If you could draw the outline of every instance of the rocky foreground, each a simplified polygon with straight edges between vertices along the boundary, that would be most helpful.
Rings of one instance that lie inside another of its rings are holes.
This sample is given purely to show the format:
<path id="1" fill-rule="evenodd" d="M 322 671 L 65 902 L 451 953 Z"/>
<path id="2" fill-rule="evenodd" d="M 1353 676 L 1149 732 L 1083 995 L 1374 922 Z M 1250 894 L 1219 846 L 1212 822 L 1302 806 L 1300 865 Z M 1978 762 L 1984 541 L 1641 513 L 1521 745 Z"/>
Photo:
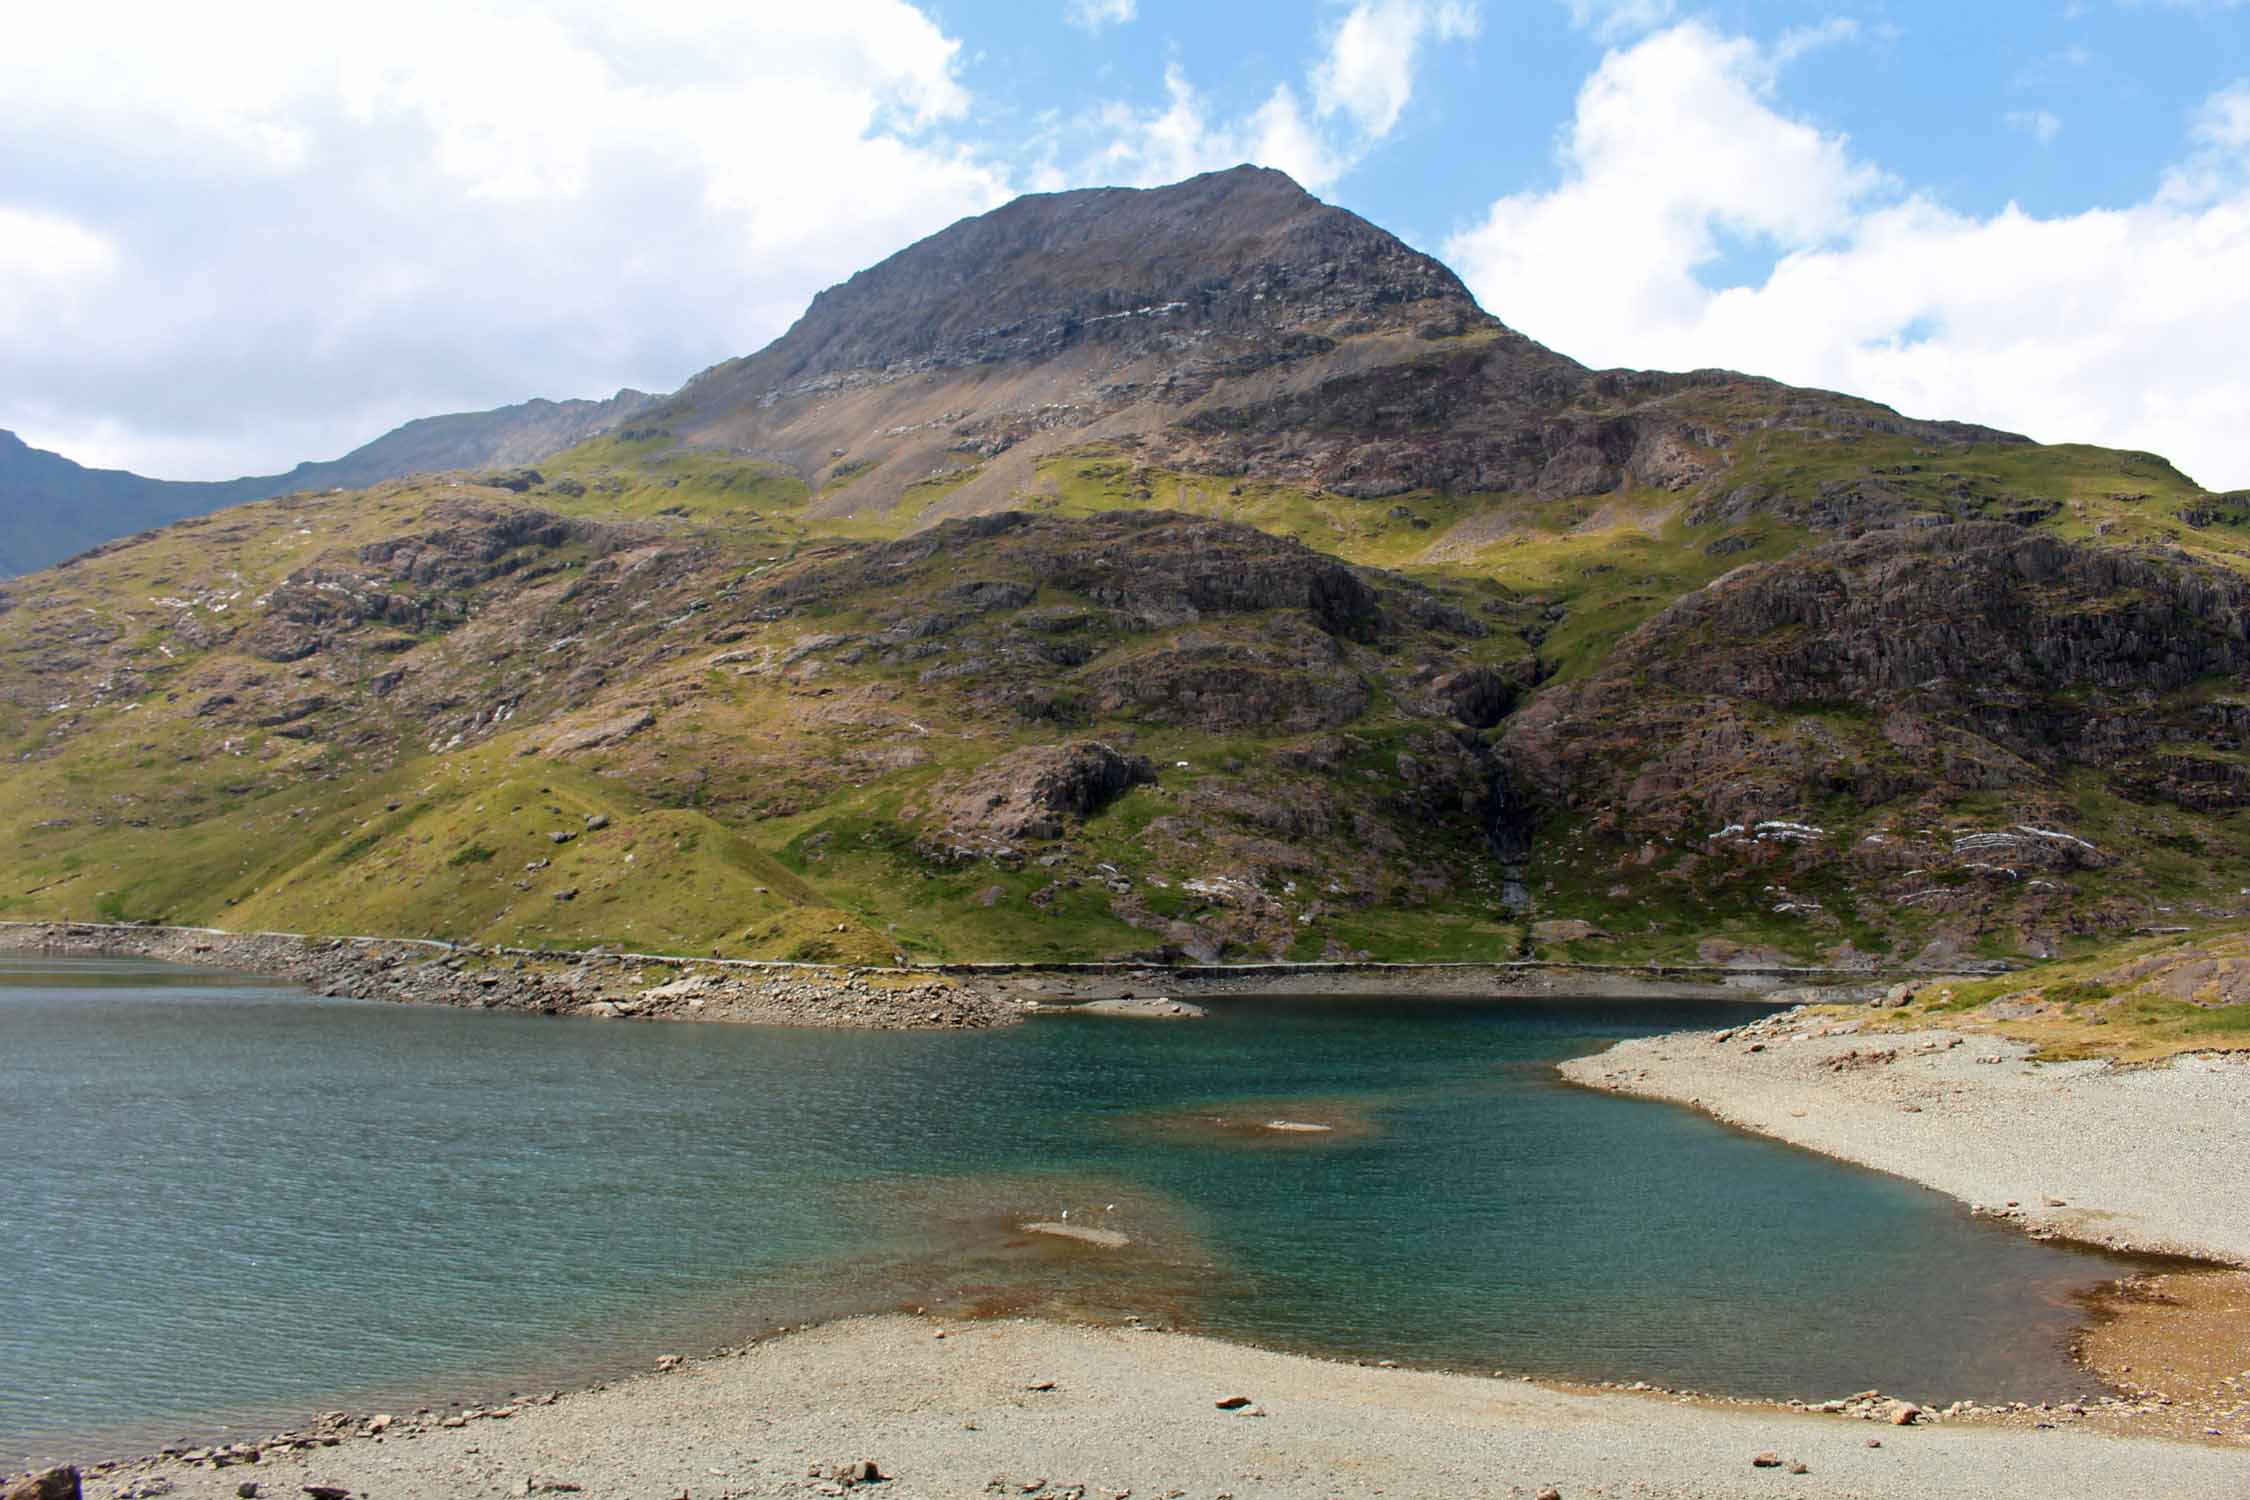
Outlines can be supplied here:
<path id="1" fill-rule="evenodd" d="M 1734 1029 L 1634 1039 L 1562 1065 L 1564 1077 L 1594 1088 L 1688 1104 L 1735 1125 L 1925 1184 L 2035 1233 L 2131 1250 L 2250 1266 L 2250 1174 L 2250 1057 L 2186 1054 L 2154 1066 L 2126 1067 L 2103 1061 L 2038 1062 L 2025 1043 L 1943 1029 L 1885 1032 L 1836 1012 L 1798 1007 Z"/>
<path id="2" fill-rule="evenodd" d="M 1835 1402 L 1833 1411 L 1703 1404 L 1658 1393 L 1580 1393 L 1516 1381 L 1336 1364 L 1177 1335 L 1018 1322 L 950 1327 L 900 1315 L 840 1323 L 585 1392 L 469 1412 L 332 1414 L 323 1432 L 245 1453 L 202 1449 L 86 1474 L 88 1500 L 231 1500 L 235 1497 L 601 1496 L 608 1500 L 744 1500 L 750 1496 L 1013 1497 L 1017 1500 L 1252 1500 L 1261 1496 L 1459 1495 L 1657 1500 L 1898 1496 L 2240 1499 L 2246 1469 L 2240 1449 L 2068 1431 L 1924 1422 L 1886 1401 Z"/>

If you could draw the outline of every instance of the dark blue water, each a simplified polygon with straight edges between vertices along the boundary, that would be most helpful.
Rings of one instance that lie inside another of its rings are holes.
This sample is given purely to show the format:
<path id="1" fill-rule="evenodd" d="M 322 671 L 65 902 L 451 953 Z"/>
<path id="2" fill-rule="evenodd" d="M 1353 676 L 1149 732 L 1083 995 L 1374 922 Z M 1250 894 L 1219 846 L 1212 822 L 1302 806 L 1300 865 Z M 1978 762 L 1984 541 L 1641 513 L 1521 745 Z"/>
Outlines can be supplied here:
<path id="1" fill-rule="evenodd" d="M 895 1307 L 1147 1318 L 1270 1345 L 1467 1368 L 1651 1381 L 1752 1394 L 1826 1396 L 1874 1386 L 1924 1397 L 2039 1398 L 2083 1388 L 2066 1357 L 2075 1290 L 2118 1272 L 2116 1262 L 2027 1240 L 1915 1187 L 1731 1131 L 1685 1110 L 1576 1091 L 1556 1081 L 1550 1063 L 1633 1034 L 1742 1019 L 1736 1007 L 1257 1001 L 1187 1024 L 1049 1018 L 997 1033 L 886 1033 L 571 1021 L 345 1002 L 148 963 L 6 961 L 0 985 L 0 1463 L 293 1422 L 326 1405 L 411 1397 L 409 1405 L 549 1386 L 834 1312 Z M 1133 1240 L 1105 1250 L 1020 1231 L 1065 1211 Z M 1258 1127 L 1272 1117 L 1334 1124 L 1328 1134 L 1284 1136 Z"/>

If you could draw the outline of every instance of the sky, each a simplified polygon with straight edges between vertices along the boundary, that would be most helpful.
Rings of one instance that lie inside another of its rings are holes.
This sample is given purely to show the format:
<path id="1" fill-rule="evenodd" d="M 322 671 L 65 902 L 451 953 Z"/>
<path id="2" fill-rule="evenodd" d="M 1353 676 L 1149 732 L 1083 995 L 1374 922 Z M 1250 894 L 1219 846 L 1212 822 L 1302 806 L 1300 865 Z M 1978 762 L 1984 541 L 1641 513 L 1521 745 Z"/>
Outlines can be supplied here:
<path id="1" fill-rule="evenodd" d="M 222 478 L 335 456 L 414 416 L 634 388 L 662 391 L 780 334 L 817 290 L 949 223 L 1028 191 L 1159 183 L 1248 160 L 1275 167 L 1453 265 L 1489 312 L 1592 366 L 1730 367 L 1874 397 L 1907 412 L 2163 453 L 2212 488 L 2250 487 L 2250 0 L 1275 0 L 643 0 L 410 0 L 306 6 L 301 0 L 85 0 L 16 14 L 0 62 L 0 426 L 83 462 L 174 478 Z"/>

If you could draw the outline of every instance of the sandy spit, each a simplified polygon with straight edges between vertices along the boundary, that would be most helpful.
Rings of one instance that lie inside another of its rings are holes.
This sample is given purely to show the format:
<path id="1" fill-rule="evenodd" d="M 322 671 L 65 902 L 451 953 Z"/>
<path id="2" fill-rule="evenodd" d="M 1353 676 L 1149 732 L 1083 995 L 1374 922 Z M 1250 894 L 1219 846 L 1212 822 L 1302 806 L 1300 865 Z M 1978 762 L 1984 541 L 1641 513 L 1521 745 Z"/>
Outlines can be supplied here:
<path id="1" fill-rule="evenodd" d="M 1737 1126 L 1925 1184 L 2030 1231 L 2119 1248 L 2250 1266 L 2250 1057 L 2188 1054 L 2157 1066 L 2120 1067 L 2103 1061 L 2035 1063 L 2022 1043 L 1942 1031 L 1861 1034 L 1856 1023 L 1791 1011 L 1731 1031 L 1674 1034 L 1633 1040 L 1561 1065 L 1564 1077 L 1589 1087 L 1688 1104 Z"/>
<path id="2" fill-rule="evenodd" d="M 848 1491 L 875 1500 L 981 1496 L 1192 1497 L 1474 1495 L 1529 1500 L 1550 1486 L 1568 1500 L 1689 1500 L 2040 1496 L 2040 1500 L 2162 1495 L 2172 1500 L 2241 1500 L 2250 1464 L 2228 1448 L 2053 1430 L 1894 1426 L 1847 1417 L 1697 1406 L 1662 1397 L 1574 1394 L 1524 1382 L 1339 1365 L 1184 1336 L 1026 1323 L 938 1325 L 894 1315 L 846 1322 L 458 1427 L 389 1432 L 221 1469 L 169 1460 L 88 1479 L 90 1500 L 153 1492 L 159 1479 L 178 1500 L 220 1500 L 250 1480 L 262 1495 L 297 1497 L 306 1485 L 337 1485 L 367 1499 L 572 1494 L 615 1500 L 714 1500 L 846 1493 L 813 1473 L 871 1459 L 888 1480 Z M 1753 1456 L 1768 1452 L 1809 1471 L 1752 1467 Z M 1236 1395 L 1255 1404 L 1236 1413 L 1215 1404 Z"/>

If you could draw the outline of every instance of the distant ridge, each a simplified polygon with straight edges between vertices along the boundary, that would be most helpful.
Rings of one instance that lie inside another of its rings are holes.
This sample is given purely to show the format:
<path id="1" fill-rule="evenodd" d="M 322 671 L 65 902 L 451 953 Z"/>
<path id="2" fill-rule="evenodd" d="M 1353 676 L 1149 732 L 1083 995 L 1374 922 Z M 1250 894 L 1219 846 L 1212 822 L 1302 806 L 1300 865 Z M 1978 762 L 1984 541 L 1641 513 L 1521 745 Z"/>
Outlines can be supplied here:
<path id="1" fill-rule="evenodd" d="M 13 576 L 38 570 L 107 540 L 239 503 L 307 489 L 358 488 L 410 474 L 457 468 L 530 464 L 615 426 L 654 403 L 659 398 L 627 388 L 604 401 L 536 399 L 487 411 L 448 414 L 416 419 L 335 460 L 303 462 L 283 474 L 221 481 L 174 481 L 146 477 L 123 470 L 87 468 L 59 454 L 31 447 L 12 431 L 0 429 L 0 576 Z"/>

